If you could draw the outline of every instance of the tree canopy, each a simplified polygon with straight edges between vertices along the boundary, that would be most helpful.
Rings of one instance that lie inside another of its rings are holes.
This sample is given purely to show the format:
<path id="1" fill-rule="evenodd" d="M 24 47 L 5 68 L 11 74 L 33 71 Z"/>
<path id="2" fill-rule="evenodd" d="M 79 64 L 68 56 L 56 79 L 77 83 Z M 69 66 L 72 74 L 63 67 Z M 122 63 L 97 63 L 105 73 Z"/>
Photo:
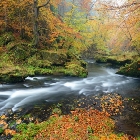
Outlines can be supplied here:
<path id="1" fill-rule="evenodd" d="M 123 3 L 112 1 L 103 1 L 95 0 L 97 1 L 87 0 L 32 0 L 33 1 L 27 0 L 23 1 L 19 0 L 9 0 L 5 1 L 3 0 L 0 4 L 0 24 L 1 30 L 9 30 L 14 31 L 15 35 L 17 33 L 22 38 L 28 37 L 28 38 L 32 39 L 35 46 L 38 45 L 38 47 L 48 46 L 61 47 L 65 46 L 66 47 L 72 46 L 76 47 L 80 51 L 85 49 L 92 45 L 96 47 L 99 52 L 106 50 L 107 52 L 120 50 L 126 51 L 136 49 L 139 54 L 139 48 L 140 36 L 139 32 L 140 24 L 140 8 L 140 4 L 137 0 L 133 0 L 125 1 Z"/>

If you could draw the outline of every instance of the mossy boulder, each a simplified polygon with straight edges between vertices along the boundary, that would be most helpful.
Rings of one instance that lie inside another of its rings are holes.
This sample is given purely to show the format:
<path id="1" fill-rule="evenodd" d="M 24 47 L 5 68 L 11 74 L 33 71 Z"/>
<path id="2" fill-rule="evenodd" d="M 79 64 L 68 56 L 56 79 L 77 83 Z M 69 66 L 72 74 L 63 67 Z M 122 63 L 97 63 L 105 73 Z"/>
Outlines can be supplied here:
<path id="1" fill-rule="evenodd" d="M 120 66 L 124 66 L 126 64 L 130 64 L 132 61 L 132 59 L 122 56 L 116 56 L 118 55 L 114 56 L 99 56 L 95 57 L 97 63 L 109 63 L 113 65 Z"/>
<path id="2" fill-rule="evenodd" d="M 122 66 L 117 73 L 118 74 L 120 74 L 133 77 L 140 77 L 140 59 L 134 61 L 130 64 L 126 64 L 123 68 Z"/>
<path id="3" fill-rule="evenodd" d="M 27 75 L 26 71 L 19 67 L 9 66 L 10 67 L 6 67 L 0 68 L 0 81 L 3 82 L 13 83 L 20 82 L 24 81 L 24 80 L 27 76 Z"/>
<path id="4" fill-rule="evenodd" d="M 107 59 L 107 63 L 110 63 L 116 65 L 124 66 L 126 64 L 130 64 L 131 62 L 131 60 L 129 59 L 120 60 L 118 59 L 119 60 L 115 59 L 109 58 Z"/>
<path id="5" fill-rule="evenodd" d="M 107 63 L 107 57 L 103 56 L 96 56 L 95 59 L 97 63 Z"/>
<path id="6" fill-rule="evenodd" d="M 74 76 L 85 77 L 86 77 L 88 73 L 86 68 L 83 67 L 86 67 L 86 63 L 83 63 L 83 61 L 70 61 L 72 62 L 68 62 L 65 67 L 66 67 L 66 74 Z"/>
<path id="7" fill-rule="evenodd" d="M 61 65 L 61 66 L 65 64 L 67 60 L 67 55 L 64 53 L 57 51 L 53 51 L 43 50 L 41 51 L 37 54 L 41 56 L 40 57 L 44 60 L 49 60 L 47 61 L 51 62 L 52 65 Z"/>
<path id="8" fill-rule="evenodd" d="M 66 54 L 54 51 L 54 52 L 46 50 L 40 50 L 42 51 L 37 51 L 33 56 L 29 57 L 27 63 L 32 66 L 36 67 L 45 68 L 50 68 L 52 66 L 64 66 L 64 65 L 67 61 L 67 56 Z"/>

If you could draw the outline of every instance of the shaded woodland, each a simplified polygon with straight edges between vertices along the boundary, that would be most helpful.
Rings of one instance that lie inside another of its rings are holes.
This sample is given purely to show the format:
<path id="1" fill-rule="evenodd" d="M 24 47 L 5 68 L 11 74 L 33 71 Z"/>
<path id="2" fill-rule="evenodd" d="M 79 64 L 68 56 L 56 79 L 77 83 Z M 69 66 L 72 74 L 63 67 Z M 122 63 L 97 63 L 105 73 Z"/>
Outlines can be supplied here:
<path id="1" fill-rule="evenodd" d="M 0 6 L 0 54 L 1 52 L 0 61 L 1 61 L 0 68 L 0 77 L 1 81 L 6 81 L 10 82 L 23 81 L 28 75 L 45 74 L 62 74 L 76 76 L 86 77 L 87 73 L 86 68 L 86 64 L 81 60 L 81 56 L 84 58 L 93 58 L 100 62 L 115 63 L 119 64 L 134 63 L 135 70 L 129 70 L 131 66 L 122 69 L 120 73 L 124 74 L 129 71 L 126 75 L 135 76 L 139 76 L 139 67 L 140 45 L 140 36 L 139 32 L 140 28 L 140 24 L 139 20 L 140 14 L 140 3 L 137 1 L 129 1 L 122 4 L 115 2 L 107 1 L 75 0 L 71 1 L 65 0 L 32 0 L 34 1 L 27 0 L 23 1 L 19 0 L 7 0 L 5 1 L 1 1 Z M 133 61 L 136 60 L 136 63 Z"/>

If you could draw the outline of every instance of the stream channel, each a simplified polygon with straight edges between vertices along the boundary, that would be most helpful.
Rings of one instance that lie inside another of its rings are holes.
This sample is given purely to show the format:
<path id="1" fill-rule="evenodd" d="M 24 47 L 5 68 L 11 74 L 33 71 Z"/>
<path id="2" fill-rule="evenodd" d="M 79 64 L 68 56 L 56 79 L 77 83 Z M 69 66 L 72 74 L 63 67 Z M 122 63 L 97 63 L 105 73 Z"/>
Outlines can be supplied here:
<path id="1" fill-rule="evenodd" d="M 124 107 L 121 111 L 121 114 L 117 115 L 113 115 L 112 117 L 116 122 L 116 131 L 126 133 L 135 136 L 140 136 L 140 79 L 136 78 L 128 77 L 121 75 L 115 74 L 117 69 L 110 67 L 105 64 L 98 64 L 93 61 L 95 60 L 87 60 L 88 64 L 88 78 L 81 78 L 65 76 L 45 76 L 27 77 L 23 83 L 9 84 L 0 84 L 0 115 L 6 112 L 7 109 L 12 109 L 12 111 L 16 111 L 22 108 L 28 109 L 32 106 L 39 104 L 52 104 L 61 101 L 65 101 L 65 106 L 69 102 L 76 99 L 79 100 L 85 98 L 87 99 L 84 102 L 84 107 L 90 104 L 93 104 L 92 100 L 94 100 L 93 97 L 100 97 L 104 95 L 116 93 L 122 97 L 124 101 L 123 103 Z M 101 109 L 98 107 L 94 104 L 94 108 Z"/>

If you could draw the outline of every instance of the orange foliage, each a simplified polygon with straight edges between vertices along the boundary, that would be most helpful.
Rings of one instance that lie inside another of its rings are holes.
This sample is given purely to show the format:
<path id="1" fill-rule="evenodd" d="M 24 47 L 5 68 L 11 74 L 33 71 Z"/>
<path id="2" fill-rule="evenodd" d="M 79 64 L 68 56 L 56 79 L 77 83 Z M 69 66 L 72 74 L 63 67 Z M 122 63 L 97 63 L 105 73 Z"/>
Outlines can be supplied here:
<path id="1" fill-rule="evenodd" d="M 112 140 L 119 138 L 118 139 L 125 140 L 129 140 L 129 138 L 127 135 L 121 136 L 118 138 L 116 134 L 111 133 L 113 132 L 114 122 L 109 118 L 109 114 L 108 114 L 104 112 L 98 112 L 100 111 L 89 109 L 91 110 L 79 109 L 74 110 L 76 111 L 71 111 L 71 115 L 66 115 L 59 117 L 58 115 L 54 115 L 50 118 L 56 118 L 54 123 L 51 124 L 46 127 L 47 128 L 39 132 L 38 133 L 34 139 L 41 139 L 43 140 L 48 139 L 57 140 L 61 139 L 66 140 L 81 140 L 96 139 L 105 140 L 107 139 Z M 133 137 L 132 140 L 135 140 Z"/>
<path id="2" fill-rule="evenodd" d="M 111 51 L 111 53 L 119 53 L 123 51 L 130 51 L 130 52 L 134 50 L 134 46 L 136 48 L 139 53 L 140 49 L 139 45 L 140 41 L 140 33 L 139 35 L 140 27 L 140 3 L 136 0 L 132 0 L 128 1 L 122 2 L 122 5 L 116 1 L 112 2 L 104 1 L 99 1 L 96 3 L 95 10 L 98 11 L 99 16 L 102 18 L 104 18 L 105 22 L 103 24 L 104 27 L 106 28 L 107 25 L 111 26 L 108 29 L 108 40 L 105 42 L 108 44 L 109 48 Z"/>
<path id="3" fill-rule="evenodd" d="M 5 135 L 9 135 L 8 134 L 12 135 L 16 134 L 16 131 L 14 130 L 9 129 L 5 129 L 4 132 Z"/>

